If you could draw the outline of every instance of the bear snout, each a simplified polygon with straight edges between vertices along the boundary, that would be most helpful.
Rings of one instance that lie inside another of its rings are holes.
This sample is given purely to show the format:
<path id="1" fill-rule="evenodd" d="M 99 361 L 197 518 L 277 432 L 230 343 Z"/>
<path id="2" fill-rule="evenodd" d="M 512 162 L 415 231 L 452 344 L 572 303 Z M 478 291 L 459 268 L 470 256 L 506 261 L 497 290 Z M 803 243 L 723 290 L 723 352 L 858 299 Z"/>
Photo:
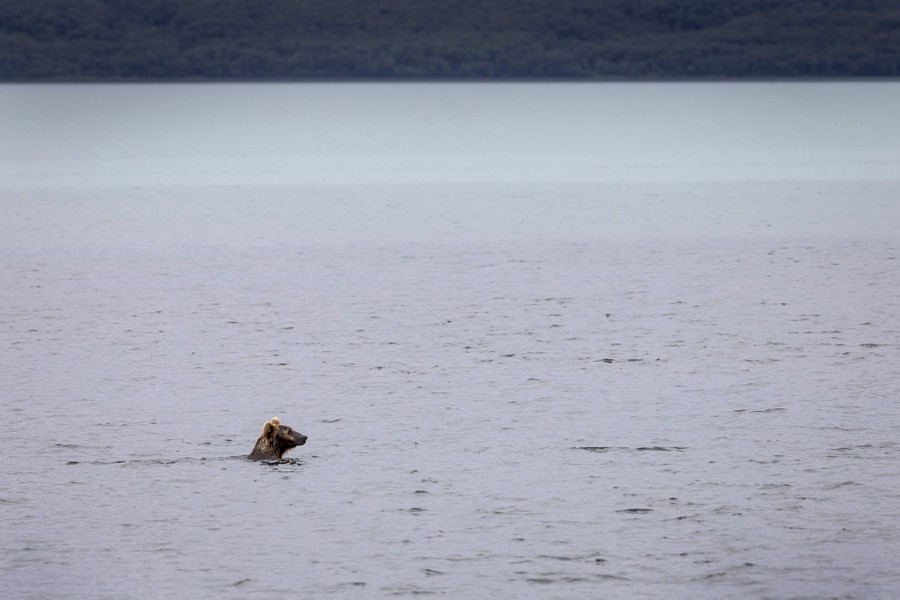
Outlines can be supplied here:
<path id="1" fill-rule="evenodd" d="M 308 437 L 302 434 L 296 434 L 296 436 L 295 440 L 296 444 L 301 446 L 305 444 L 308 438 Z"/>

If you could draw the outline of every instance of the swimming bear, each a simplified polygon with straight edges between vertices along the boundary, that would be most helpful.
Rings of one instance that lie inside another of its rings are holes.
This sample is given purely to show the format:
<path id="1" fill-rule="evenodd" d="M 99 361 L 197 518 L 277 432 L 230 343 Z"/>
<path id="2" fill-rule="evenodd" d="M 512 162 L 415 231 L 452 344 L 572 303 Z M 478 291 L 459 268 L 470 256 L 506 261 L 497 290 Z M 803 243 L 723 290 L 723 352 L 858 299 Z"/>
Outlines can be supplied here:
<path id="1" fill-rule="evenodd" d="M 290 427 L 282 424 L 276 416 L 269 421 L 265 423 L 261 434 L 257 440 L 252 452 L 247 458 L 251 460 L 280 460 L 284 453 L 297 446 L 304 445 L 307 440 L 307 436 L 295 431 Z"/>

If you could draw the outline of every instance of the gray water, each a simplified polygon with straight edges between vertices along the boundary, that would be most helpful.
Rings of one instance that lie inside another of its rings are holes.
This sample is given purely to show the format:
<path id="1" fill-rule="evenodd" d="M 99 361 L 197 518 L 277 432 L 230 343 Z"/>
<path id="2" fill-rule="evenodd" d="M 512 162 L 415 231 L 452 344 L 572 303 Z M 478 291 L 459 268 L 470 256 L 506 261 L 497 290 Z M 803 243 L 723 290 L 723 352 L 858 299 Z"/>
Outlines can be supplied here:
<path id="1" fill-rule="evenodd" d="M 13 86 L 0 87 L 0 549 L 0 590 L 14 598 L 372 598 L 429 594 L 455 598 L 892 598 L 900 594 L 900 435 L 900 293 L 900 84 L 792 84 Z M 310 436 L 308 444 L 274 465 L 244 461 L 265 421 L 274 416 Z"/>

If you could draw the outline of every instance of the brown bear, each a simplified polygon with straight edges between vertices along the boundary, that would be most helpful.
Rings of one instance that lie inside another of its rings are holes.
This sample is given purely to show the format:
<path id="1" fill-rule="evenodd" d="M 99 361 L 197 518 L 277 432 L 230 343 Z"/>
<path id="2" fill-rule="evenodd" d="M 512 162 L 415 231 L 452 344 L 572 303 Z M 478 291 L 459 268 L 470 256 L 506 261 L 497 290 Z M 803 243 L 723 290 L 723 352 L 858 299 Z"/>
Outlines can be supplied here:
<path id="1" fill-rule="evenodd" d="M 269 421 L 265 423 L 261 434 L 257 440 L 252 452 L 247 458 L 251 460 L 280 460 L 284 453 L 297 446 L 304 445 L 308 437 L 295 431 L 290 426 L 282 425 L 276 416 Z"/>

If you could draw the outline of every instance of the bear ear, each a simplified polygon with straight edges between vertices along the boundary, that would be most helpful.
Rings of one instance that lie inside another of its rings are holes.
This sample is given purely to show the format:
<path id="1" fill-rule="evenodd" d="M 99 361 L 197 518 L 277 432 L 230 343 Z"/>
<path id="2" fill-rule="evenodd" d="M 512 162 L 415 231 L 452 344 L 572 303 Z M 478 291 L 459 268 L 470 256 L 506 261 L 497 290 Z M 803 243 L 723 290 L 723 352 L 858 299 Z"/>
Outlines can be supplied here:
<path id="1" fill-rule="evenodd" d="M 261 435 L 266 438 L 270 438 L 274 437 L 276 431 L 278 426 L 273 424 L 272 422 L 266 422 Z"/>
<path id="2" fill-rule="evenodd" d="M 273 425 L 278 426 L 280 425 L 280 421 L 278 417 L 273 417 L 270 421 L 270 423 Z"/>

